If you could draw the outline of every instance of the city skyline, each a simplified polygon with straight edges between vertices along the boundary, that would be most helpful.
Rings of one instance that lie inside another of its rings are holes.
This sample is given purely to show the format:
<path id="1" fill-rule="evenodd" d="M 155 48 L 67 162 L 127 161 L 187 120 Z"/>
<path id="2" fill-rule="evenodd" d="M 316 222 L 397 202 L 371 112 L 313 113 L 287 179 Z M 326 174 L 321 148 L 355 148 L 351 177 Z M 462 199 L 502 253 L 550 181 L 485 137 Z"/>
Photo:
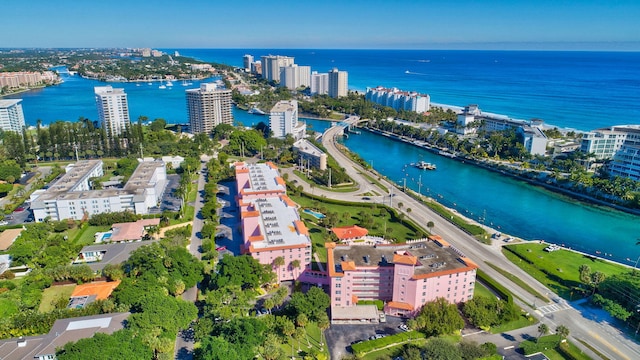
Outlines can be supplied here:
<path id="1" fill-rule="evenodd" d="M 242 5 L 196 0 L 186 4 L 161 0 L 150 7 L 148 2 L 133 0 L 120 7 L 115 3 L 83 3 L 81 7 L 69 0 L 47 1 L 35 0 L 27 3 L 12 3 L 3 22 L 7 28 L 20 29 L 4 40 L 0 47 L 83 47 L 232 48 L 424 49 L 592 50 L 640 51 L 640 28 L 636 20 L 640 15 L 640 3 L 630 0 L 611 2 L 593 1 L 571 2 L 567 1 L 555 2 L 545 0 L 536 2 L 492 0 L 488 1 L 458 0 L 450 2 L 434 2 L 403 0 L 399 2 L 379 1 L 351 1 L 347 3 L 330 0 L 314 3 L 281 1 L 266 7 L 250 0 Z"/>

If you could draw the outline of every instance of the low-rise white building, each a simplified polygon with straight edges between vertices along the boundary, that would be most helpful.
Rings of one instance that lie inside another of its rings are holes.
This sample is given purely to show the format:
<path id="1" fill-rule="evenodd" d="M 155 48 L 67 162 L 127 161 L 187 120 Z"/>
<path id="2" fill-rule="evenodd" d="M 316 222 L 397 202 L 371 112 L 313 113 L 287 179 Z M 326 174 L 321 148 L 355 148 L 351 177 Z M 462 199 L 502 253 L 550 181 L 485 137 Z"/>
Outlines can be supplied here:
<path id="1" fill-rule="evenodd" d="M 317 168 L 322 171 L 327 170 L 327 155 L 320 149 L 308 140 L 304 139 L 300 139 L 293 144 L 293 149 L 298 155 L 299 159 L 309 163 L 310 166 Z"/>
<path id="2" fill-rule="evenodd" d="M 368 88 L 365 97 L 368 100 L 377 104 L 390 107 L 398 111 L 402 110 L 423 113 L 429 111 L 430 107 L 430 96 L 427 94 L 422 94 L 415 92 L 409 92 L 400 90 L 396 88 L 385 88 L 381 86 L 374 88 Z"/>
<path id="3" fill-rule="evenodd" d="M 145 161 L 140 163 L 128 181 L 122 189 L 92 190 L 89 178 L 103 176 L 101 160 L 85 160 L 75 164 L 52 186 L 39 196 L 31 201 L 35 222 L 41 222 L 48 218 L 55 221 L 67 219 L 81 220 L 92 215 L 108 212 L 130 211 L 139 214 L 148 214 L 150 209 L 157 206 L 160 201 L 167 182 L 166 173 L 166 167 L 164 161 Z"/>

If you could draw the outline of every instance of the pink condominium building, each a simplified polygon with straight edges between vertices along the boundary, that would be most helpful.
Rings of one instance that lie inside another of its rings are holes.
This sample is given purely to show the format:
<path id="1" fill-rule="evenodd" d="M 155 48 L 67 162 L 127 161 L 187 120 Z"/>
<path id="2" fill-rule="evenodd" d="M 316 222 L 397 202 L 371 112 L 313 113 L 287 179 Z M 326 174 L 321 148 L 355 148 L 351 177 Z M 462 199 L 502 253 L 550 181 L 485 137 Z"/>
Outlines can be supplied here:
<path id="1" fill-rule="evenodd" d="M 297 210 L 297 206 L 286 194 L 285 182 L 279 175 L 277 168 L 273 163 L 269 162 L 265 164 L 254 164 L 236 163 L 236 180 L 238 192 L 237 199 L 241 213 L 241 227 L 243 239 L 241 250 L 243 254 L 249 254 L 263 264 L 271 265 L 278 277 L 278 281 L 297 280 L 311 262 L 311 243 L 307 228 L 300 219 Z M 281 265 L 277 265 L 278 258 L 282 258 Z"/>
<path id="2" fill-rule="evenodd" d="M 385 313 L 389 315 L 406 316 L 410 317 L 415 316 L 423 304 L 441 297 L 452 303 L 464 302 L 472 298 L 475 282 L 477 265 L 467 258 L 439 236 L 431 236 L 425 241 L 412 241 L 402 244 L 368 246 L 360 245 L 344 245 L 333 243 L 326 244 L 328 251 L 328 259 L 327 263 L 330 280 L 330 294 L 332 308 L 355 306 L 359 300 L 385 300 Z"/>

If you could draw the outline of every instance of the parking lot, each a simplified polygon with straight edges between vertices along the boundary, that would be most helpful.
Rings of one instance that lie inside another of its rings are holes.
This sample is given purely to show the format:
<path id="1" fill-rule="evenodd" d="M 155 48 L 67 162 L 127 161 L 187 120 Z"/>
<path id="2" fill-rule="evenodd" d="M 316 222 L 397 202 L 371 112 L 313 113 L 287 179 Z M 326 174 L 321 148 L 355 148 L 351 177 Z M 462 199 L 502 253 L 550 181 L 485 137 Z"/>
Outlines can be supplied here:
<path id="1" fill-rule="evenodd" d="M 340 359 L 344 356 L 350 353 L 350 346 L 353 342 L 360 341 L 364 341 L 377 334 L 381 334 L 390 335 L 402 332 L 399 328 L 400 324 L 404 324 L 404 320 L 398 317 L 386 316 L 386 323 L 372 324 L 361 324 L 345 325 L 341 324 L 331 325 L 329 329 L 325 332 L 328 348 L 331 350 L 331 359 Z"/>
<path id="2" fill-rule="evenodd" d="M 179 185 L 180 179 L 180 175 L 176 174 L 168 174 L 167 177 L 167 184 L 161 200 L 160 210 L 163 211 L 167 210 L 170 211 L 179 211 L 181 204 L 181 199 L 175 196 L 175 192 Z"/>
<path id="3" fill-rule="evenodd" d="M 242 236 L 239 227 L 239 211 L 233 195 L 231 195 L 236 193 L 235 188 L 235 182 L 226 182 L 218 184 L 218 191 L 217 195 L 219 207 L 218 211 L 218 215 L 220 219 L 220 224 L 216 230 L 216 245 L 219 247 L 224 247 L 229 251 L 235 255 L 240 255 L 240 246 L 242 242 Z"/>

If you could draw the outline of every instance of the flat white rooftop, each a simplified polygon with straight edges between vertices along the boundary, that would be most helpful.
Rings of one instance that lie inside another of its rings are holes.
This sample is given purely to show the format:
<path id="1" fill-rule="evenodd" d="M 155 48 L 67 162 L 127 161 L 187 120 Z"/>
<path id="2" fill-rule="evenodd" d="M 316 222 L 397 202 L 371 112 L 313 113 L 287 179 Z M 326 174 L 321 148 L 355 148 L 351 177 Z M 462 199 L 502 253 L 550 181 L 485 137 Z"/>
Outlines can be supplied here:
<path id="1" fill-rule="evenodd" d="M 300 220 L 295 204 L 287 196 L 281 196 L 254 200 L 255 208 L 260 212 L 259 221 L 261 232 L 264 236 L 264 240 L 252 243 L 255 249 L 264 249 L 272 247 L 277 247 L 310 244 L 310 239 L 306 228 Z"/>
<path id="2" fill-rule="evenodd" d="M 277 182 L 280 176 L 276 168 L 264 163 L 260 164 L 249 164 L 245 166 L 249 169 L 250 188 L 245 189 L 245 193 L 249 193 L 253 191 L 278 190 L 286 190 L 285 184 Z"/>

